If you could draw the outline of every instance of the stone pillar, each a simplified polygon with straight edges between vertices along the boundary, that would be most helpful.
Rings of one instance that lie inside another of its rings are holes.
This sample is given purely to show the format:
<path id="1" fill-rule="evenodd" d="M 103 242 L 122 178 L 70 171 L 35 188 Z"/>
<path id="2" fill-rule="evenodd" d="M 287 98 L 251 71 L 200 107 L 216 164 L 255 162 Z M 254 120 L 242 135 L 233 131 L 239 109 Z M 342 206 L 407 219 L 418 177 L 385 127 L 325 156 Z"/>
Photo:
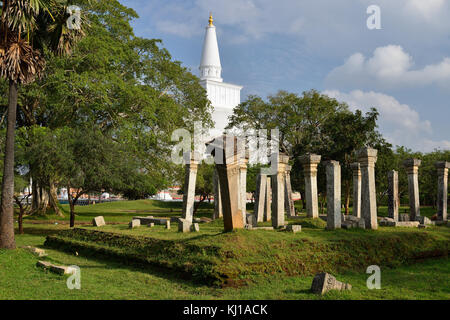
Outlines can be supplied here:
<path id="1" fill-rule="evenodd" d="M 305 184 L 305 192 L 307 211 L 307 217 L 317 218 L 319 217 L 318 202 L 317 179 L 317 167 L 321 159 L 320 155 L 313 154 L 309 154 L 298 158 L 302 164 L 304 172 Z"/>
<path id="2" fill-rule="evenodd" d="M 285 211 L 285 204 L 284 206 L 285 198 L 284 192 L 285 190 L 285 168 L 288 163 L 289 158 L 287 155 L 280 153 L 278 158 L 277 165 L 277 172 L 271 176 L 272 182 L 272 226 L 275 228 L 279 228 L 283 226 L 285 221 L 284 217 Z"/>
<path id="3" fill-rule="evenodd" d="M 342 219 L 341 218 L 341 168 L 339 162 L 331 160 L 327 162 L 326 166 L 327 194 L 327 229 L 332 230 L 341 228 Z"/>
<path id="4" fill-rule="evenodd" d="M 419 194 L 418 173 L 418 169 L 421 164 L 421 160 L 417 159 L 408 159 L 403 162 L 403 164 L 407 172 L 408 178 L 409 201 L 410 207 L 410 221 L 416 221 L 420 216 L 420 205 Z"/>
<path id="5" fill-rule="evenodd" d="M 228 137 L 224 136 L 215 139 L 214 143 L 217 153 L 217 149 L 223 148 L 223 158 L 220 163 L 216 163 L 216 168 L 218 173 L 221 193 L 224 224 L 224 229 L 226 232 L 235 230 L 236 229 L 241 229 L 244 227 L 242 213 L 239 203 L 240 191 L 239 193 L 240 179 L 240 166 L 239 155 L 235 146 L 237 145 L 237 137 Z M 234 140 L 231 146 L 227 146 L 228 140 Z"/>
<path id="6" fill-rule="evenodd" d="M 195 188 L 198 166 L 198 162 L 192 158 L 191 158 L 190 162 L 185 166 L 185 173 L 184 192 L 183 197 L 182 218 L 189 223 L 192 223 L 193 219 L 194 206 L 195 200 Z"/>
<path id="7" fill-rule="evenodd" d="M 361 218 L 361 175 L 360 164 L 358 163 L 352 163 L 351 166 L 353 174 L 353 215 L 359 218 Z"/>
<path id="8" fill-rule="evenodd" d="M 266 191 L 265 200 L 264 211 L 263 220 L 264 222 L 271 221 L 271 201 L 272 197 L 271 178 L 270 176 L 266 176 Z"/>
<path id="9" fill-rule="evenodd" d="M 448 184 L 448 173 L 450 166 L 450 162 L 439 161 L 435 163 L 435 167 L 437 168 L 438 180 L 437 206 L 437 219 L 443 221 L 447 220 L 447 206 Z"/>
<path id="10" fill-rule="evenodd" d="M 357 153 L 358 161 L 360 164 L 362 182 L 361 193 L 361 215 L 365 222 L 365 229 L 378 229 L 377 214 L 376 196 L 375 173 L 375 164 L 377 160 L 377 150 L 369 148 L 362 148 Z"/>
<path id="11" fill-rule="evenodd" d="M 255 202 L 255 210 L 254 210 L 257 221 L 258 222 L 263 222 L 265 209 L 266 200 L 267 176 L 267 175 L 259 173 L 257 177 L 256 185 Z"/>
<path id="12" fill-rule="evenodd" d="M 218 170 L 214 169 L 213 177 L 214 189 L 214 212 L 213 219 L 218 219 L 224 216 L 223 215 L 221 196 L 220 185 L 217 171 Z"/>
<path id="13" fill-rule="evenodd" d="M 399 221 L 398 216 L 399 210 L 399 206 L 398 183 L 398 172 L 394 170 L 388 172 L 388 217 L 392 218 L 395 221 Z"/>
<path id="14" fill-rule="evenodd" d="M 292 196 L 292 191 L 290 175 L 291 167 L 290 165 L 286 165 L 285 178 L 285 208 L 288 216 L 291 217 L 295 216 L 295 211 L 294 202 Z"/>
<path id="15" fill-rule="evenodd" d="M 239 188 L 240 198 L 239 204 L 240 202 L 240 207 L 243 217 L 243 224 L 245 225 L 247 224 L 246 217 L 246 212 L 247 194 L 246 189 L 247 171 L 247 167 L 248 159 L 241 159 L 240 165 L 240 169 L 239 173 L 240 177 L 240 184 Z"/>

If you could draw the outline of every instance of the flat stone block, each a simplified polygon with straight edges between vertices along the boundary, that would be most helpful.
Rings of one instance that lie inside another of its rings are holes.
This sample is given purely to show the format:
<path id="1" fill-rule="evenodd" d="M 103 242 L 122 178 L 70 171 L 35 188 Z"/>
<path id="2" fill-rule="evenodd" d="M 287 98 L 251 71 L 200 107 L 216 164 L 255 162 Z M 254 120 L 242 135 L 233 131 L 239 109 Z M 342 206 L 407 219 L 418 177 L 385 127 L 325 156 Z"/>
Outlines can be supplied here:
<path id="1" fill-rule="evenodd" d="M 418 227 L 420 223 L 417 221 L 406 221 L 402 222 L 395 222 L 395 227 L 416 227 L 416 228 Z"/>
<path id="2" fill-rule="evenodd" d="M 99 216 L 94 218 L 92 224 L 93 222 L 93 226 L 98 227 L 106 225 L 105 221 L 103 216 Z"/>
<path id="3" fill-rule="evenodd" d="M 152 228 L 156 225 L 153 223 L 149 223 L 147 226 L 147 227 Z"/>
<path id="4" fill-rule="evenodd" d="M 249 225 L 247 229 L 250 230 L 274 230 L 274 228 L 272 227 L 252 227 Z"/>
<path id="5" fill-rule="evenodd" d="M 131 219 L 135 220 L 139 220 L 141 225 L 147 225 L 152 222 L 151 219 L 153 219 L 153 216 L 139 217 L 141 216 L 136 216 Z"/>
<path id="6" fill-rule="evenodd" d="M 40 267 L 50 271 L 61 275 L 68 274 L 72 274 L 76 271 L 74 268 L 65 266 L 61 266 L 55 265 L 49 262 L 43 261 L 38 261 L 36 264 L 37 267 Z"/>
<path id="7" fill-rule="evenodd" d="M 289 232 L 298 233 L 296 232 L 301 232 L 301 225 L 287 225 L 286 228 L 287 231 Z"/>
<path id="8" fill-rule="evenodd" d="M 41 249 L 29 246 L 24 246 L 22 248 L 38 256 L 39 257 L 44 257 L 48 255 L 45 251 L 44 249 Z"/>

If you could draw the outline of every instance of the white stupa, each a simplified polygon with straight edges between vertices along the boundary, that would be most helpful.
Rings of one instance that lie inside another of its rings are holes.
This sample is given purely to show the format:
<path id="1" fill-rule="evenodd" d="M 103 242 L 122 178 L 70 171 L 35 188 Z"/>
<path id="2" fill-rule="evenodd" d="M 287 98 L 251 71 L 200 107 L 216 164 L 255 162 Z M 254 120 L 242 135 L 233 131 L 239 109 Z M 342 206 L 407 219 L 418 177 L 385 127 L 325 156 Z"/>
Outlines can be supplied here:
<path id="1" fill-rule="evenodd" d="M 216 33 L 216 29 L 213 23 L 212 15 L 209 16 L 209 24 L 206 28 L 201 60 L 200 65 L 200 84 L 206 89 L 208 98 L 214 107 L 212 118 L 215 123 L 215 127 L 210 133 L 212 137 L 217 136 L 222 134 L 228 122 L 228 117 L 232 114 L 233 110 L 240 102 L 240 92 L 243 87 L 233 84 L 225 83 L 221 77 L 222 66 L 221 66 L 219 50 Z"/>

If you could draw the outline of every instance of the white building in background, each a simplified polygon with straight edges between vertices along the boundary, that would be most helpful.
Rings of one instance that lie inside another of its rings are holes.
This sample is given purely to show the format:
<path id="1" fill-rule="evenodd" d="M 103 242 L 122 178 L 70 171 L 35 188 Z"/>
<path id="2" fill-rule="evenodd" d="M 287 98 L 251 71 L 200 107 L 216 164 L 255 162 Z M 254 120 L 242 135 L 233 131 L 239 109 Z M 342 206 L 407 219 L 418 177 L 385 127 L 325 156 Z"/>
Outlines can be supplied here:
<path id="1" fill-rule="evenodd" d="M 222 68 L 221 66 L 219 50 L 216 33 L 216 29 L 213 23 L 212 15 L 210 15 L 209 24 L 206 28 L 201 60 L 200 65 L 200 84 L 206 89 L 208 98 L 214 107 L 212 118 L 215 123 L 215 128 L 209 133 L 214 137 L 222 134 L 228 122 L 228 117 L 232 114 L 233 110 L 240 102 L 240 93 L 242 86 L 223 82 L 221 75 Z"/>

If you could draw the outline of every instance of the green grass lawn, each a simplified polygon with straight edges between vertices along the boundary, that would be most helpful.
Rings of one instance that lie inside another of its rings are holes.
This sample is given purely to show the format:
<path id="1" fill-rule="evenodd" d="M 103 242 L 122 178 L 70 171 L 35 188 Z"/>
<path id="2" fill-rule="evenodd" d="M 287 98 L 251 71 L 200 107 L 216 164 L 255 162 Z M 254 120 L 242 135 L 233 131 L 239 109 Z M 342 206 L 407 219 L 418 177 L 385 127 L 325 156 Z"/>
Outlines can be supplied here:
<path id="1" fill-rule="evenodd" d="M 421 260 L 421 253 L 430 252 L 450 242 L 450 227 L 431 227 L 424 230 L 382 227 L 378 231 L 362 230 L 351 230 L 325 231 L 320 221 L 311 219 L 291 220 L 290 223 L 301 223 L 303 227 L 302 233 L 292 234 L 276 231 L 242 231 L 230 233 L 222 233 L 222 220 L 200 225 L 201 233 L 179 234 L 175 223 L 170 231 L 161 226 L 151 228 L 143 227 L 131 230 L 124 224 L 112 225 L 99 228 L 83 226 L 87 231 L 98 230 L 143 240 L 144 247 L 125 247 L 123 251 L 151 253 L 158 246 L 162 250 L 153 257 L 170 266 L 177 263 L 188 270 L 192 262 L 223 269 L 236 277 L 235 281 L 221 287 L 204 284 L 171 267 L 134 264 L 128 261 L 71 250 L 63 250 L 43 246 L 47 235 L 56 235 L 62 230 L 68 230 L 68 226 L 58 223 L 44 224 L 46 219 L 64 221 L 60 217 L 39 217 L 39 224 L 34 224 L 36 218 L 28 217 L 25 222 L 25 234 L 16 236 L 17 246 L 31 245 L 45 248 L 49 255 L 45 260 L 62 265 L 78 265 L 81 269 L 81 290 L 69 290 L 66 286 L 66 277 L 50 273 L 36 267 L 37 257 L 22 249 L 11 251 L 0 250 L 0 299 L 450 299 L 450 261 L 446 258 Z M 77 222 L 90 222 L 94 216 L 104 215 L 106 222 L 128 223 L 134 215 L 148 215 L 169 217 L 180 215 L 180 203 L 165 203 L 156 201 L 142 200 L 91 205 L 77 208 Z M 340 281 L 352 283 L 353 289 L 347 292 L 331 292 L 323 296 L 318 296 L 309 292 L 314 273 L 319 270 L 332 272 Z M 381 277 L 381 290 L 368 290 L 365 284 L 368 276 L 364 271 L 373 256 L 380 255 Z M 84 241 L 102 249 L 114 249 L 107 240 Z M 212 211 L 212 205 L 205 203 L 200 210 L 199 216 L 209 216 Z M 412 256 L 402 257 L 403 250 Z M 432 209 L 423 211 L 432 214 Z M 74 241 L 83 241 L 75 236 Z M 354 264 L 360 260 L 362 265 Z"/>

